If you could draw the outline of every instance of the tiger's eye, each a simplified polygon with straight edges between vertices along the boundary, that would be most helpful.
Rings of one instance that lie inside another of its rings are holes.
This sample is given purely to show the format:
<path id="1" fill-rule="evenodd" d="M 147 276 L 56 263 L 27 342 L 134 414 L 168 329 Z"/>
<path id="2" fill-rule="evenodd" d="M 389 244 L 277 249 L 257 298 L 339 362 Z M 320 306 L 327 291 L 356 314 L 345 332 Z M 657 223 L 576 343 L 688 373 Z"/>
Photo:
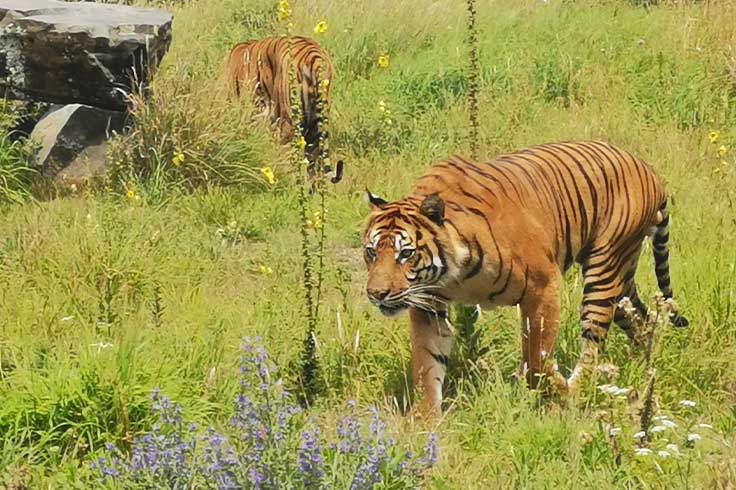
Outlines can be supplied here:
<path id="1" fill-rule="evenodd" d="M 406 260 L 410 258 L 414 255 L 415 251 L 415 249 L 404 249 L 400 251 L 399 256 L 398 256 L 400 260 Z"/>
<path id="2" fill-rule="evenodd" d="M 366 257 L 370 262 L 374 261 L 376 257 L 375 250 L 373 247 L 367 246 L 364 249 Z"/>

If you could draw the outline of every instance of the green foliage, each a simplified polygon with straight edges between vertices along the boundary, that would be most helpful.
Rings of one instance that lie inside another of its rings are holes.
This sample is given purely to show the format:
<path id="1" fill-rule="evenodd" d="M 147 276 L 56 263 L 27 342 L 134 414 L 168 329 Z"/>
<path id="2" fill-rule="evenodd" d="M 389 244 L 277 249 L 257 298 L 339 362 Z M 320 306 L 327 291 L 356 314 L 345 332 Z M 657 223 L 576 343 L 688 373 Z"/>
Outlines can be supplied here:
<path id="1" fill-rule="evenodd" d="M 35 106 L 27 108 L 2 100 L 0 111 L 0 204 L 19 203 L 29 200 L 32 196 L 32 188 L 38 174 L 32 165 L 35 152 L 35 148 L 33 144 L 19 135 L 13 133 L 13 128 L 19 123 L 22 118 L 32 116 L 28 111 L 36 110 Z"/>
<path id="2" fill-rule="evenodd" d="M 31 191 L 37 173 L 31 165 L 34 153 L 33 145 L 25 140 L 11 141 L 9 134 L 0 129 L 0 203 L 4 204 L 11 203 L 21 203 L 32 198 Z"/>
<path id="3" fill-rule="evenodd" d="M 542 59 L 534 62 L 532 70 L 532 82 L 537 91 L 546 102 L 551 102 L 556 101 L 560 103 L 565 107 L 569 107 L 572 102 L 578 102 L 580 89 L 579 83 L 576 79 L 576 68 L 575 63 L 570 60 L 566 60 L 546 54 Z"/>

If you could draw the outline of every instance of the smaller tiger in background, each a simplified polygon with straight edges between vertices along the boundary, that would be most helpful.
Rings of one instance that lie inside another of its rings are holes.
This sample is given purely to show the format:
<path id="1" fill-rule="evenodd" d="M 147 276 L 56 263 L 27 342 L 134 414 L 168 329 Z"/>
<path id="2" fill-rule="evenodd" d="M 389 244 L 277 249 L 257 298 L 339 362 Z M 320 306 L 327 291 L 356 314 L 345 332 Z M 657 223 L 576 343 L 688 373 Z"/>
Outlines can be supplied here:
<path id="1" fill-rule="evenodd" d="M 321 150 L 320 141 L 326 139 L 327 134 L 321 126 L 330 109 L 333 74 L 333 65 L 328 55 L 314 40 L 299 36 L 290 37 L 273 37 L 236 44 L 229 53 L 226 74 L 231 93 L 240 96 L 245 92 L 251 95 L 256 106 L 277 127 L 281 143 L 285 144 L 292 140 L 295 131 L 291 103 L 290 71 L 294 62 L 295 82 L 300 95 L 300 106 L 301 112 L 300 131 L 305 143 L 305 158 L 309 161 L 308 169 L 310 177 L 314 178 Z M 336 183 L 342 179 L 343 162 L 338 160 L 331 182 Z M 324 173 L 330 173 L 331 169 L 327 166 Z"/>

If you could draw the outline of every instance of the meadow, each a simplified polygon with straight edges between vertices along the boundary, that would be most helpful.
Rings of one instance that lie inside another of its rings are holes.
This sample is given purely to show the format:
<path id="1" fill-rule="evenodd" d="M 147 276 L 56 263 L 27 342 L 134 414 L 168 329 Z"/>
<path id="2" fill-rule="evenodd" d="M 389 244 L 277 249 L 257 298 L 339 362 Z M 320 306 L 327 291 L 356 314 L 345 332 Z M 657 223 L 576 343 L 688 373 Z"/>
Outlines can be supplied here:
<path id="1" fill-rule="evenodd" d="M 327 189 L 324 216 L 315 197 L 308 201 L 312 238 L 325 234 L 324 273 L 316 336 L 323 392 L 302 415 L 328 435 L 353 400 L 357 416 L 367 422 L 374 405 L 398 446 L 420 453 L 430 432 L 437 434 L 438 461 L 410 483 L 388 479 L 375 488 L 483 489 L 736 488 L 736 29 L 736 3 L 729 0 L 650 2 L 619 0 L 478 0 L 479 154 L 484 158 L 537 143 L 576 139 L 606 139 L 645 159 L 663 179 L 671 196 L 670 265 L 675 296 L 690 328 L 657 327 L 651 362 L 657 374 L 652 396 L 655 419 L 649 453 L 637 447 L 641 404 L 651 380 L 645 359 L 612 327 L 603 360 L 618 367 L 618 373 L 593 379 L 567 407 L 542 398 L 512 378 L 521 354 L 516 310 L 484 311 L 477 325 L 481 355 L 471 361 L 455 356 L 444 417 L 434 425 L 407 415 L 409 345 L 406 317 L 385 318 L 366 301 L 360 234 L 367 211 L 364 188 L 389 199 L 401 197 L 430 164 L 454 153 L 468 153 L 467 7 L 463 1 L 398 1 L 292 0 L 293 32 L 313 36 L 331 54 L 335 67 L 330 147 L 346 163 L 344 181 Z M 156 76 L 150 97 L 134 106 L 135 128 L 110 146 L 111 179 L 98 188 L 59 191 L 53 200 L 33 198 L 28 146 L 7 139 L 8 112 L 0 124 L 0 180 L 0 489 L 101 488 L 100 477 L 88 464 L 104 454 L 106 442 L 124 451 L 156 422 L 151 395 L 155 388 L 181 407 L 181 417 L 202 427 L 227 428 L 238 386 L 242 337 L 259 338 L 291 388 L 307 325 L 303 303 L 299 171 L 246 104 L 226 100 L 222 72 L 227 51 L 236 42 L 281 32 L 276 2 L 257 0 L 147 1 L 137 3 L 167 8 L 175 15 L 172 46 Z M 578 355 L 579 271 L 568 273 L 556 358 L 567 375 Z M 637 275 L 641 295 L 651 306 L 656 288 L 650 249 L 645 249 Z M 326 21 L 326 32 L 313 33 L 319 21 Z M 329 488 L 349 488 L 342 479 Z"/>

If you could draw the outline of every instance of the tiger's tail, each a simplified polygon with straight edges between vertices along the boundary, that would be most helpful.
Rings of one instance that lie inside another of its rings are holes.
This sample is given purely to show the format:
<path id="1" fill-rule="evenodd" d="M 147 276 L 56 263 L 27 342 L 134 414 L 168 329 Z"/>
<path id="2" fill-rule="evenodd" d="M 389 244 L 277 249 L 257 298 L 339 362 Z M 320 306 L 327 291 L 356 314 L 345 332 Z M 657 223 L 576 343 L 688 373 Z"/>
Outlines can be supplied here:
<path id="1" fill-rule="evenodd" d="M 653 255 L 658 286 L 665 300 L 671 299 L 673 295 L 670 280 L 669 265 L 668 261 L 669 257 L 668 243 L 669 237 L 668 224 L 669 226 L 669 214 L 666 208 L 668 202 L 664 201 L 658 212 L 659 223 L 655 226 L 655 230 L 652 239 Z M 683 328 L 688 326 L 689 322 L 685 317 L 681 316 L 673 309 L 670 314 L 670 321 L 672 325 L 679 328 Z"/>
<path id="2" fill-rule="evenodd" d="M 309 80 L 312 86 L 317 87 L 316 96 L 313 100 L 306 101 L 304 105 L 305 109 L 303 135 L 307 143 L 305 155 L 314 167 L 320 159 L 323 163 L 322 172 L 329 177 L 331 182 L 335 184 L 341 181 L 343 173 L 343 160 L 338 160 L 334 169 L 328 164 L 323 162 L 329 159 L 329 123 L 328 118 L 332 80 L 328 77 L 332 72 L 331 65 L 326 60 L 317 60 L 317 63 L 303 69 L 304 80 Z M 316 169 L 312 169 L 312 173 L 316 173 Z"/>

